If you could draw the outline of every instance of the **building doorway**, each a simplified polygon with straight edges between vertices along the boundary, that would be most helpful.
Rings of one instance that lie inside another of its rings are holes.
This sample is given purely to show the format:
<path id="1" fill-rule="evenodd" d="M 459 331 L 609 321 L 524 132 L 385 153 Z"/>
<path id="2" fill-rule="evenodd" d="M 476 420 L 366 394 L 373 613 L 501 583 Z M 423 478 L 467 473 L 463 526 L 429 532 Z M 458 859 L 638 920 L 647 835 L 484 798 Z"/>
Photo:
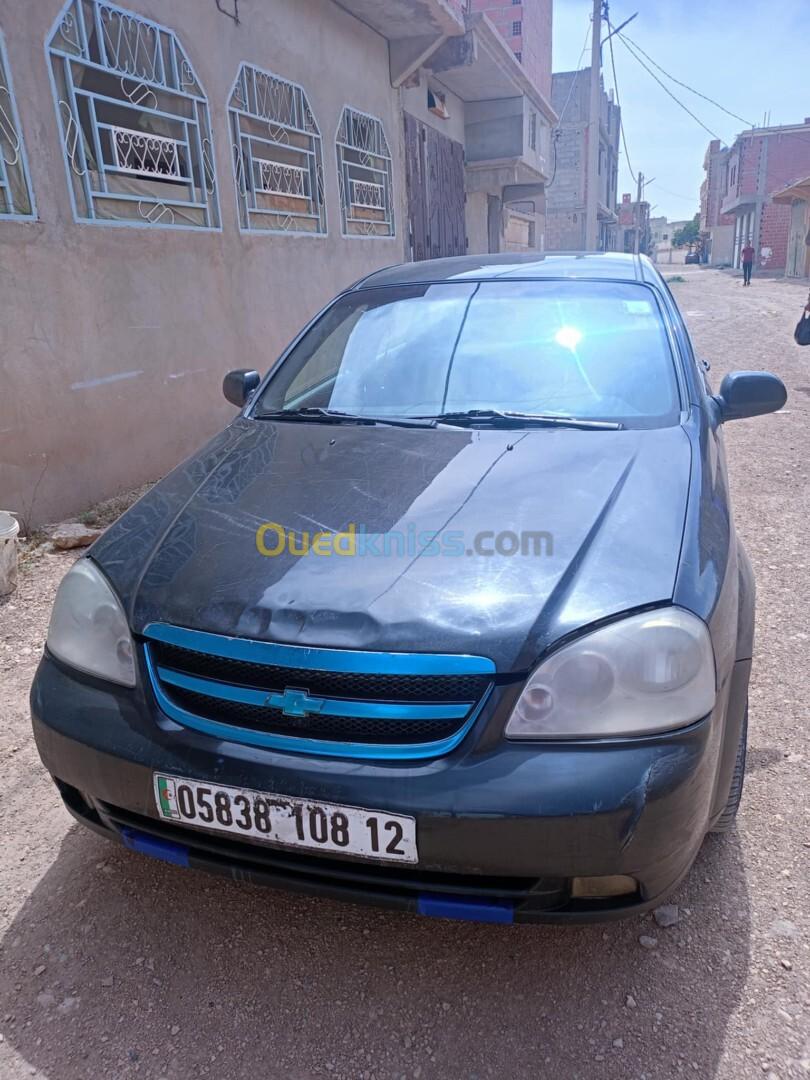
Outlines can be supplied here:
<path id="1" fill-rule="evenodd" d="M 464 147 L 406 112 L 404 116 L 409 239 L 411 258 L 416 261 L 466 254 L 466 248 Z"/>

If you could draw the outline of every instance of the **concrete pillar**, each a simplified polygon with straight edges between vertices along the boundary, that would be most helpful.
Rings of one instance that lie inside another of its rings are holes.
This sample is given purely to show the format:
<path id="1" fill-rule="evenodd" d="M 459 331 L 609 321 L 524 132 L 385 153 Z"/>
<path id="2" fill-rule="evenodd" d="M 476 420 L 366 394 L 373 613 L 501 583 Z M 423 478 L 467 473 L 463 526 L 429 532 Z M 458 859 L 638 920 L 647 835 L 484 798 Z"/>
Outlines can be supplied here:
<path id="1" fill-rule="evenodd" d="M 738 270 L 741 266 L 741 255 L 742 239 L 744 228 L 744 215 L 738 213 L 735 220 L 735 260 L 734 265 Z"/>

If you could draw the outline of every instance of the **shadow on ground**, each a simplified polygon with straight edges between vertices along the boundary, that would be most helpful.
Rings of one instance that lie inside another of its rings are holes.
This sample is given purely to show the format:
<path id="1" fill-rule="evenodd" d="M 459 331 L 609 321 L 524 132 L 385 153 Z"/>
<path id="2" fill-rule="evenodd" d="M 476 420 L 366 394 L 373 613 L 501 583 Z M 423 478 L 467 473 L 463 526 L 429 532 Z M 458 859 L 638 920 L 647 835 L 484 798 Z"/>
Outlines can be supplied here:
<path id="1" fill-rule="evenodd" d="M 0 1011 L 6 1047 L 51 1080 L 145 1077 L 289 1078 L 330 1077 L 517 1078 L 522 1077 L 591 1078 L 714 1076 L 730 1015 L 737 1006 L 749 959 L 749 904 L 737 835 L 709 839 L 678 897 L 682 921 L 670 930 L 657 927 L 651 917 L 586 927 L 494 927 L 425 920 L 230 883 L 132 855 L 74 826 L 3 940 Z M 646 950 L 638 942 L 639 934 L 655 935 L 658 947 Z"/>

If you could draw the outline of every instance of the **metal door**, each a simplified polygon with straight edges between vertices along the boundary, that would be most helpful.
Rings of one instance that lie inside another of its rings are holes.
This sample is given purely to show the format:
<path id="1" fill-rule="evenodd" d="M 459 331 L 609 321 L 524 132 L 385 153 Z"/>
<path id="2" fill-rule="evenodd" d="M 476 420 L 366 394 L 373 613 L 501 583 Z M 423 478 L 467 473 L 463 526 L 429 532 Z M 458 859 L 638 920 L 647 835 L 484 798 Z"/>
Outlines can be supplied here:
<path id="1" fill-rule="evenodd" d="M 465 254 L 467 247 L 465 215 L 464 156 L 463 146 L 408 114 L 404 113 L 405 149 L 410 246 L 412 259 L 420 260 Z"/>
<path id="2" fill-rule="evenodd" d="M 805 203 L 798 200 L 791 205 L 791 221 L 788 244 L 786 276 L 795 277 L 800 277 L 804 275 L 805 252 L 805 223 L 804 219 Z"/>

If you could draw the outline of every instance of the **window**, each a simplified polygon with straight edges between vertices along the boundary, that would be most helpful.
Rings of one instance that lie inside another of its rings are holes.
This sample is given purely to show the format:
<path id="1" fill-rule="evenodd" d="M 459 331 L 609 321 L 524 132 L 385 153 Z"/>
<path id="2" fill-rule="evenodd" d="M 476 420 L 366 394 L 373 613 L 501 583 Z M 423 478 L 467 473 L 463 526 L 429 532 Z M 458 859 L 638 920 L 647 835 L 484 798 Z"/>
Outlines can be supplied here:
<path id="1" fill-rule="evenodd" d="M 520 36 L 522 33 L 522 21 L 518 20 L 514 20 L 512 24 L 512 36 Z"/>
<path id="2" fill-rule="evenodd" d="M 522 63 L 522 52 L 519 50 L 514 53 L 516 60 L 520 63 Z"/>
<path id="3" fill-rule="evenodd" d="M 394 224 L 391 157 L 381 120 L 346 106 L 343 111 L 337 134 L 336 145 L 343 232 L 347 236 L 389 237 L 395 234 Z"/>
<path id="4" fill-rule="evenodd" d="M 0 217 L 19 219 L 33 219 L 36 215 L 19 119 L 12 86 L 10 68 L 2 34 L 0 34 Z"/>
<path id="5" fill-rule="evenodd" d="M 522 4 L 523 0 L 512 0 L 512 5 L 514 6 L 518 6 Z"/>
<path id="6" fill-rule="evenodd" d="M 184 228 L 219 228 L 219 212 L 208 103 L 192 66 L 174 32 L 104 0 L 69 0 L 55 23 L 47 43 L 54 93 L 74 214 L 80 222 Z"/>
<path id="7" fill-rule="evenodd" d="M 450 113 L 446 103 L 446 96 L 430 87 L 427 87 L 427 106 L 428 110 L 444 120 L 449 119 Z"/>
<path id="8" fill-rule="evenodd" d="M 247 64 L 242 64 L 229 100 L 230 126 L 240 229 L 257 232 L 323 235 L 327 232 L 321 135 L 303 88 L 271 73 Z"/>
<path id="9" fill-rule="evenodd" d="M 643 285 L 607 282 L 534 281 L 456 282 L 359 289 L 341 298 L 305 334 L 274 373 L 257 404 L 255 416 L 315 406 L 357 415 L 401 417 L 432 416 L 445 412 L 484 409 L 524 412 L 556 412 L 581 418 L 617 420 L 634 429 L 666 426 L 678 423 L 679 398 L 674 360 L 662 315 L 653 292 Z"/>
<path id="10" fill-rule="evenodd" d="M 531 150 L 537 150 L 537 112 L 531 111 L 529 119 L 529 145 Z"/>

